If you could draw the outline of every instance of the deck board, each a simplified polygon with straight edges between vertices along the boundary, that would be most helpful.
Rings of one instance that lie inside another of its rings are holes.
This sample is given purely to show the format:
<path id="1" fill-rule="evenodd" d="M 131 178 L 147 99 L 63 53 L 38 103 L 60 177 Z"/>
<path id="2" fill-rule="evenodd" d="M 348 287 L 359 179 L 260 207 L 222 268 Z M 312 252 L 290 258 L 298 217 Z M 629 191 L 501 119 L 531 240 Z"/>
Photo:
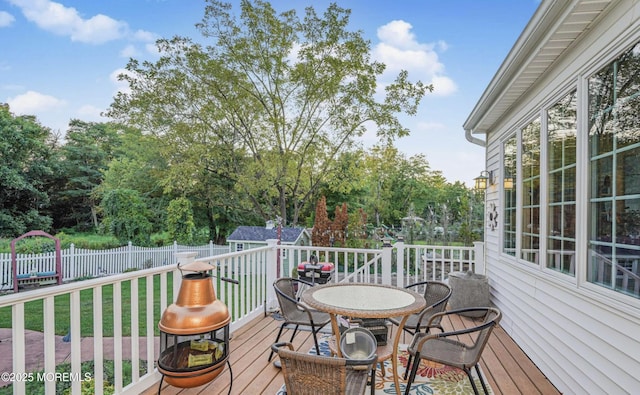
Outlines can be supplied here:
<path id="1" fill-rule="evenodd" d="M 233 384 L 231 394 L 258 394 L 273 395 L 283 385 L 283 379 L 279 370 L 267 361 L 271 345 L 274 341 L 281 321 L 262 316 L 255 319 L 242 328 L 233 333 L 230 346 L 231 350 L 230 358 L 233 374 Z M 559 391 L 555 388 L 504 330 L 498 326 L 491 336 L 482 356 L 481 367 L 489 384 L 496 395 L 526 394 L 559 395 Z M 229 390 L 230 376 L 227 368 L 217 378 L 210 383 L 198 387 L 185 389 L 177 388 L 164 384 L 161 393 L 163 395 L 227 394 Z M 304 331 L 296 335 L 293 344 L 297 350 L 308 350 L 314 345 L 310 332 Z M 442 321 L 445 329 L 469 327 L 474 324 L 474 319 L 454 316 L 451 320 Z M 144 391 L 144 395 L 157 394 L 158 388 L 157 384 Z M 291 331 L 285 331 L 281 340 L 289 340 Z M 409 342 L 411 338 L 406 334 L 401 341 Z"/>

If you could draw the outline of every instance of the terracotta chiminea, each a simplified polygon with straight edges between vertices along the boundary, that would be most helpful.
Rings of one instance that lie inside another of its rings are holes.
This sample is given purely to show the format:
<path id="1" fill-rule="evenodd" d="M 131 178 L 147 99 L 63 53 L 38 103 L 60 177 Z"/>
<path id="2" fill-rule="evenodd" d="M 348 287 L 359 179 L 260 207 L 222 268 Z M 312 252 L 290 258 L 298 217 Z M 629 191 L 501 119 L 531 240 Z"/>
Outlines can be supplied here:
<path id="1" fill-rule="evenodd" d="M 217 299 L 213 285 L 213 276 L 208 273 L 217 268 L 208 263 L 194 260 L 197 252 L 176 254 L 178 259 L 178 269 L 183 273 L 181 286 L 175 303 L 169 305 L 163 313 L 158 326 L 160 330 L 160 356 L 158 360 L 158 369 L 167 383 L 173 386 L 187 388 L 199 386 L 211 381 L 223 371 L 225 362 L 228 364 L 229 346 L 229 330 L 230 316 L 226 305 Z"/>

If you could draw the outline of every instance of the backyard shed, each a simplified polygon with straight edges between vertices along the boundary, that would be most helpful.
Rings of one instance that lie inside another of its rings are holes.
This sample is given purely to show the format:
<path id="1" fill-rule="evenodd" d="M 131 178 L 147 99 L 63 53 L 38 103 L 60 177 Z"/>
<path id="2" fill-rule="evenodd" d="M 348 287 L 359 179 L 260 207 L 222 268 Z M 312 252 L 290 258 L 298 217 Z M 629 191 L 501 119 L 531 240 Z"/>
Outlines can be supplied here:
<path id="1" fill-rule="evenodd" d="M 274 239 L 278 239 L 278 228 L 269 221 L 266 226 L 239 226 L 228 236 L 227 241 L 231 251 L 239 251 L 254 248 L 267 246 L 267 240 Z M 307 246 L 311 245 L 311 236 L 305 227 L 281 227 L 280 240 L 282 245 Z M 292 267 L 296 267 L 298 262 L 289 262 L 288 250 L 281 250 L 284 267 L 288 272 Z"/>

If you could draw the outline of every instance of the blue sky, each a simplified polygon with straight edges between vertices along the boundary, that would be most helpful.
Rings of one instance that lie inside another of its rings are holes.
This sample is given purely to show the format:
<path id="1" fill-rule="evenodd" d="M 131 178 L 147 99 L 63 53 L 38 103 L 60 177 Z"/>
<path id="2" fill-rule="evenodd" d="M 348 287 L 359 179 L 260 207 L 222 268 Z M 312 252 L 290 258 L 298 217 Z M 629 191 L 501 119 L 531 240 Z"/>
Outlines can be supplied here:
<path id="1" fill-rule="evenodd" d="M 76 0 L 0 0 L 0 103 L 9 103 L 12 113 L 35 115 L 41 124 L 63 134 L 70 119 L 99 122 L 108 120 L 99 116 L 110 104 L 115 93 L 124 87 L 115 80 L 130 58 L 153 61 L 159 58 L 153 42 L 160 37 L 186 36 L 200 42 L 202 38 L 194 25 L 202 20 L 205 2 L 194 0 L 106 0 L 98 1 Z M 395 142 L 399 149 L 409 155 L 424 154 L 432 170 L 440 170 L 449 182 L 462 181 L 469 186 L 484 167 L 484 149 L 465 141 L 462 125 L 538 6 L 538 0 L 337 0 L 338 6 L 351 9 L 350 29 L 362 31 L 371 42 L 373 57 L 387 64 L 389 75 L 382 76 L 381 83 L 400 69 L 408 70 L 411 79 L 434 84 L 436 90 L 425 97 L 416 116 L 402 119 L 411 130 L 411 135 Z M 301 11 L 310 4 L 321 14 L 331 2 L 323 0 L 275 0 L 270 2 L 278 12 L 295 8 Z M 364 144 L 373 144 L 373 134 L 364 137 Z M 236 11 L 240 0 L 232 0 Z"/>

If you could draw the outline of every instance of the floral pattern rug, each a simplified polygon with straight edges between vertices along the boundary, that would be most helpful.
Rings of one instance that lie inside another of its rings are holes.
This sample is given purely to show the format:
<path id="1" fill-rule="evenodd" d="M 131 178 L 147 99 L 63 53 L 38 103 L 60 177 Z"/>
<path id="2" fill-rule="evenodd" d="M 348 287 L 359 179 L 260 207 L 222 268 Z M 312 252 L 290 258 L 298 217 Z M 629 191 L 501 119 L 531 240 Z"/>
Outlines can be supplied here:
<path id="1" fill-rule="evenodd" d="M 416 377 L 411 386 L 410 394 L 415 395 L 460 395 L 473 394 L 473 389 L 465 372 L 459 369 L 433 362 L 422 360 L 417 372 Z M 384 362 L 384 377 L 379 365 L 376 370 L 375 389 L 375 395 L 396 394 L 395 384 L 393 379 L 391 359 Z M 399 362 L 398 366 L 400 381 L 401 392 L 403 395 L 407 384 L 403 377 L 409 355 L 406 344 L 400 344 L 399 349 Z M 321 354 L 330 355 L 327 338 L 321 338 L 319 344 Z M 472 369 L 472 375 L 479 392 L 483 393 L 482 387 L 474 369 Z M 283 395 L 287 394 L 283 385 L 276 395 Z M 493 394 L 485 376 L 483 377 L 489 393 Z M 315 353 L 315 347 L 311 347 L 310 353 Z M 369 394 L 369 388 L 364 393 Z"/>

